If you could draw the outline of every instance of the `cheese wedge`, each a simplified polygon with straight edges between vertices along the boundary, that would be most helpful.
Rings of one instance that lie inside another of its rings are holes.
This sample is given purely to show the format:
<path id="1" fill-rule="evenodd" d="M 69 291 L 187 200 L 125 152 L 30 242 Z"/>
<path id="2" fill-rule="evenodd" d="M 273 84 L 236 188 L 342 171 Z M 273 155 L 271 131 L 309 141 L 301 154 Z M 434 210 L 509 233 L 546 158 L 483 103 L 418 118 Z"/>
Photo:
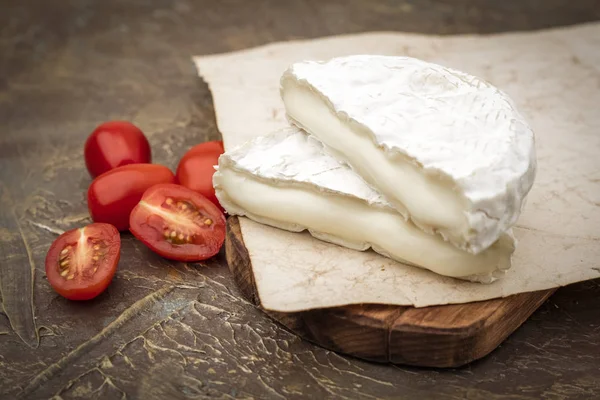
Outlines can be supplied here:
<path id="1" fill-rule="evenodd" d="M 490 283 L 510 267 L 515 244 L 511 234 L 507 233 L 486 250 L 475 255 L 459 249 L 437 236 L 427 234 L 399 214 L 382 196 L 363 181 L 356 173 L 326 152 L 322 144 L 296 128 L 289 128 L 273 134 L 257 138 L 222 155 L 213 178 L 217 198 L 229 214 L 246 216 L 258 222 L 294 232 L 308 230 L 315 238 L 360 251 L 370 248 L 383 255 L 401 262 L 425 268 L 442 275 Z"/>
<path id="2" fill-rule="evenodd" d="M 536 169 L 534 138 L 532 131 L 509 97 L 493 86 L 471 75 L 408 57 L 351 56 L 323 62 L 301 62 L 292 65 L 281 77 L 281 94 L 289 119 L 325 144 L 336 158 L 348 163 L 360 176 L 387 198 L 396 210 L 426 232 L 439 234 L 459 248 L 474 254 L 480 253 L 497 242 L 501 235 L 517 221 L 526 196 L 532 186 Z"/>

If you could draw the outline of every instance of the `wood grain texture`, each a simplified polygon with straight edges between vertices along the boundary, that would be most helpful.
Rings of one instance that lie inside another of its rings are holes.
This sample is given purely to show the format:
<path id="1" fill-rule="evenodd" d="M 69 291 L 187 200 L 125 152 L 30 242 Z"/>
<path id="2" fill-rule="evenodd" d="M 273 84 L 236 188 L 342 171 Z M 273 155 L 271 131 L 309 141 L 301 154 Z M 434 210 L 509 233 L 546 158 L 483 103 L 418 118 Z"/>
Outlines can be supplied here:
<path id="1" fill-rule="evenodd" d="M 174 168 L 185 151 L 199 142 L 219 139 L 210 90 L 197 76 L 189 56 L 237 50 L 276 41 L 378 30 L 447 34 L 525 30 L 600 20 L 599 0 L 421 0 L 125 0 L 2 0 L 0 6 L 0 180 L 13 200 L 0 199 L 0 232 L 11 240 L 0 240 L 0 263 L 10 262 L 11 268 L 35 269 L 32 292 L 7 291 L 3 300 L 10 312 L 0 311 L 0 399 L 74 399 L 205 399 L 399 399 L 523 399 L 600 398 L 600 328 L 600 281 L 583 282 L 559 290 L 492 354 L 461 369 L 439 370 L 373 363 L 339 355 L 303 340 L 248 302 L 235 283 L 222 254 L 201 264 L 174 263 L 156 256 L 129 234 L 122 234 L 122 255 L 115 278 L 105 293 L 88 303 L 68 302 L 53 291 L 45 278 L 44 259 L 51 242 L 62 232 L 90 222 L 84 195 L 90 181 L 81 153 L 86 137 L 101 121 L 127 118 L 146 132 L 153 150 L 153 161 Z M 33 302 L 33 321 L 29 308 L 17 317 L 24 322 L 10 326 L 24 301 Z M 20 271 L 19 284 L 30 284 Z M 31 333 L 39 330 L 39 346 Z M 3 285 L 17 283 L 10 276 Z"/>
<path id="2" fill-rule="evenodd" d="M 289 313 L 277 313 L 265 310 L 268 315 L 304 338 L 329 349 L 371 361 L 395 363 L 426 367 L 458 367 L 483 357 L 490 353 L 524 322 L 556 289 L 525 293 L 504 298 L 472 303 L 419 308 L 372 304 L 365 304 Z M 226 257 L 231 272 L 237 285 L 247 298 L 257 306 L 261 306 L 252 269 L 252 264 L 241 233 L 238 217 L 230 217 L 227 222 Z"/>

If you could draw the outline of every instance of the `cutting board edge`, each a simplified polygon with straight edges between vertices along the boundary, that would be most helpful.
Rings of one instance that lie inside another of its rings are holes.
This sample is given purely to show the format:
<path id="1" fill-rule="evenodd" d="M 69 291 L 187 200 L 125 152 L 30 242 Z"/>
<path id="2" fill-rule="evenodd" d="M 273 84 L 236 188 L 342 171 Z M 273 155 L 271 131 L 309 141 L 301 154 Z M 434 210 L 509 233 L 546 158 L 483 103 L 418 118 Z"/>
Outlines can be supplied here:
<path id="1" fill-rule="evenodd" d="M 228 217 L 225 246 L 227 263 L 237 285 L 244 297 L 276 321 L 303 338 L 327 349 L 370 361 L 425 367 L 447 368 L 464 366 L 491 353 L 552 295 L 556 289 L 545 290 L 472 303 L 426 307 L 420 308 L 379 304 L 362 304 L 287 313 L 269 311 L 262 308 L 252 269 L 249 253 L 245 246 L 238 217 Z"/>

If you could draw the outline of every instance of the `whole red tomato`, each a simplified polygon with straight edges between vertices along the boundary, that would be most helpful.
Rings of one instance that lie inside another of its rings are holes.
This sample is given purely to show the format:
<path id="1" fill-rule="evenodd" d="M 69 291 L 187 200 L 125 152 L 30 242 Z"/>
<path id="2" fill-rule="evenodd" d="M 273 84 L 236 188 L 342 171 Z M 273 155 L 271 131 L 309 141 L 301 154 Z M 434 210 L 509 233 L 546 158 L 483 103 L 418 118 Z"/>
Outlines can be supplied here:
<path id="1" fill-rule="evenodd" d="M 127 230 L 129 226 L 129 217 L 132 210 L 140 200 L 144 192 L 152 186 L 162 183 L 174 183 L 175 177 L 171 171 L 165 166 L 153 164 L 131 164 L 113 169 L 97 177 L 89 187 L 87 195 L 89 212 L 94 222 L 102 222 L 112 224 L 120 231 Z"/>
<path id="2" fill-rule="evenodd" d="M 123 121 L 110 121 L 99 125 L 91 134 L 86 141 L 84 149 L 84 155 L 87 168 L 92 177 L 98 176 L 105 172 L 117 167 L 129 164 L 140 163 L 151 163 L 151 150 L 147 139 L 141 130 L 129 122 Z"/>
<path id="3" fill-rule="evenodd" d="M 224 152 L 223 141 L 213 141 L 199 144 L 193 147 L 183 156 L 178 165 L 176 173 L 177 181 L 183 186 L 195 191 L 208 199 L 222 210 L 223 210 L 216 196 L 212 181 L 212 178 L 215 171 L 214 166 L 218 164 L 218 158 Z"/>

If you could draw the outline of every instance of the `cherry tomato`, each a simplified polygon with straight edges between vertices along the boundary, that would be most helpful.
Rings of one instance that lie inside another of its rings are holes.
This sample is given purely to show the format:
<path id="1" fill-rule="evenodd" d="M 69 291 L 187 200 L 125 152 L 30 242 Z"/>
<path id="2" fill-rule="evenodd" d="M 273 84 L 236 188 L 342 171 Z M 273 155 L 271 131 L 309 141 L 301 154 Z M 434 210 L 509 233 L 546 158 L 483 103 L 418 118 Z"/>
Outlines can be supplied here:
<path id="1" fill-rule="evenodd" d="M 171 184 L 159 184 L 146 191 L 142 199 L 130 214 L 130 229 L 133 234 L 153 251 L 166 258 L 181 261 L 200 261 L 213 256 L 219 252 L 225 237 L 225 218 L 221 211 L 210 201 L 196 192 L 179 185 Z"/>
<path id="2" fill-rule="evenodd" d="M 89 212 L 94 221 L 113 224 L 120 231 L 127 230 L 129 226 L 129 215 L 131 211 L 141 199 L 144 192 L 152 186 L 161 183 L 172 183 L 176 180 L 172 172 L 165 166 L 153 164 L 130 164 L 110 170 L 96 178 L 89 187 L 87 195 Z"/>
<path id="3" fill-rule="evenodd" d="M 216 196 L 212 181 L 212 178 L 215 171 L 214 166 L 218 164 L 218 158 L 224 151 L 223 145 L 222 141 L 214 141 L 199 144 L 190 149 L 181 159 L 177 168 L 176 175 L 178 183 L 186 187 L 199 193 L 207 198 L 222 210 L 223 210 Z"/>
<path id="4" fill-rule="evenodd" d="M 151 163 L 151 151 L 149 143 L 141 130 L 131 123 L 124 121 L 111 121 L 99 125 L 91 134 L 86 141 L 84 149 L 84 155 L 87 168 L 92 177 L 97 177 L 103 173 L 120 166 L 137 163 Z"/>
<path id="5" fill-rule="evenodd" d="M 110 283 L 115 273 L 120 256 L 121 243 L 119 233 L 115 227 L 109 224 L 96 223 L 80 228 L 71 230 L 64 233 L 55 240 L 48 251 L 45 262 L 45 270 L 49 282 L 56 292 L 69 300 L 86 300 L 94 298 L 105 290 Z"/>
<path id="6" fill-rule="evenodd" d="M 214 153 L 221 154 L 224 152 L 224 148 L 223 141 L 211 141 L 207 142 L 204 142 L 194 146 L 187 151 L 185 155 L 194 154 L 201 154 Z"/>

